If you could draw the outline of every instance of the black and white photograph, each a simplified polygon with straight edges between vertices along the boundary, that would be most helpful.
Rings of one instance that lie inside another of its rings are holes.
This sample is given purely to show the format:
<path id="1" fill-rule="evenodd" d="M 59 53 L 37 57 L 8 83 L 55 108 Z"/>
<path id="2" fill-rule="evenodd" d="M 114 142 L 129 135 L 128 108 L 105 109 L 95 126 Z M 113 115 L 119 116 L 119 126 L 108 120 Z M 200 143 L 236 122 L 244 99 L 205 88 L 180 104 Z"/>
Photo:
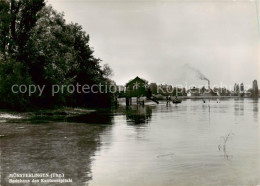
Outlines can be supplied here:
<path id="1" fill-rule="evenodd" d="M 168 186 L 260 186 L 260 101 L 260 89 L 258 85 L 260 81 L 260 0 L 0 0 L 0 186 Z"/>

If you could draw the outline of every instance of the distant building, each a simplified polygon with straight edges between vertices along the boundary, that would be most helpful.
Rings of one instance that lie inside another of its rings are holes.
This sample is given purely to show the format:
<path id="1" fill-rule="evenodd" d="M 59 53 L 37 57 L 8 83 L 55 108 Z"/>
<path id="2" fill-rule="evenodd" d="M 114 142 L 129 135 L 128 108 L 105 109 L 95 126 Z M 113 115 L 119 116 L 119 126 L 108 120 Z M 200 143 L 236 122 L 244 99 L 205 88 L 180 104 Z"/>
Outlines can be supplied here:
<path id="1" fill-rule="evenodd" d="M 223 96 L 230 96 L 231 94 L 231 92 L 227 89 L 225 87 L 223 88 L 215 88 L 213 89 L 214 95 Z"/>
<path id="2" fill-rule="evenodd" d="M 201 96 L 201 93 L 199 88 L 194 87 L 190 89 L 187 91 L 187 96 Z"/>
<path id="3" fill-rule="evenodd" d="M 240 85 L 240 92 L 242 92 L 243 94 L 244 90 L 244 86 L 242 82 Z"/>
<path id="4" fill-rule="evenodd" d="M 240 97 L 244 97 L 245 93 L 244 88 L 244 84 L 242 82 L 240 85 L 239 95 Z"/>
<path id="5" fill-rule="evenodd" d="M 258 97 L 258 91 L 259 93 L 258 88 L 257 80 L 255 80 L 253 81 L 252 92 L 252 97 Z"/>
<path id="6" fill-rule="evenodd" d="M 236 91 L 235 91 L 238 95 L 239 93 L 239 84 L 236 84 Z"/>
<path id="7" fill-rule="evenodd" d="M 235 82 L 234 89 L 234 93 L 238 92 L 237 91 L 237 84 Z"/>
<path id="8" fill-rule="evenodd" d="M 244 88 L 244 84 L 243 83 L 239 84 L 240 83 L 236 84 L 235 82 L 234 89 L 234 93 L 233 91 L 232 95 L 237 96 L 244 96 L 245 91 Z"/>

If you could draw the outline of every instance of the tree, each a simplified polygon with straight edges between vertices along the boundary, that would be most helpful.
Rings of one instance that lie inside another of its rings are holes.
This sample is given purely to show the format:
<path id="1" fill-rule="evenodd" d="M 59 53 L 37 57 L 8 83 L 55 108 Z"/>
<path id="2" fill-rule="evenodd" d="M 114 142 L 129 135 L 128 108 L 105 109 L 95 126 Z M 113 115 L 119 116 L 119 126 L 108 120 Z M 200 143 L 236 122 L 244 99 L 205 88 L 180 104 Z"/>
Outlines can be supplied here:
<path id="1" fill-rule="evenodd" d="M 11 21 L 11 15 L 7 12 L 9 12 L 9 3 L 6 1 L 0 1 L 0 52 L 2 56 L 2 57 L 0 55 L 0 59 L 3 58 L 6 59 L 6 50 L 8 45 L 9 37 L 8 39 L 9 33 L 9 25 Z"/>
<path id="2" fill-rule="evenodd" d="M 103 67 L 103 71 L 104 77 L 109 79 L 110 78 L 113 76 L 113 71 L 109 65 L 108 64 L 104 64 Z"/>
<path id="3" fill-rule="evenodd" d="M 89 45 L 89 37 L 79 24 L 73 23 L 67 24 L 63 14 L 57 12 L 50 6 L 46 7 L 43 0 L 23 0 L 17 1 L 13 0 L 9 3 L 1 3 L 0 6 L 4 8 L 0 12 L 1 17 L 6 18 L 0 21 L 1 25 L 0 32 L 1 36 L 1 52 L 3 57 L 1 57 L 0 70 L 3 70 L 0 74 L 0 94 L 5 95 L 10 89 L 10 85 L 3 82 L 5 78 L 1 78 L 4 74 L 13 79 L 12 83 L 16 82 L 13 71 L 7 70 L 18 64 L 19 68 L 17 68 L 16 76 L 20 77 L 23 73 L 28 81 L 22 81 L 17 78 L 17 83 L 34 84 L 41 86 L 45 85 L 45 89 L 41 97 L 36 96 L 28 97 L 24 97 L 25 100 L 23 105 L 33 105 L 39 107 L 51 107 L 55 105 L 86 106 L 110 106 L 111 94 L 92 93 L 84 94 L 76 92 L 72 94 L 66 93 L 59 93 L 52 97 L 52 85 L 74 85 L 78 84 L 82 85 L 87 84 L 90 86 L 96 84 L 101 84 L 103 85 L 113 83 L 109 78 L 113 72 L 107 64 L 102 69 L 100 65 L 101 60 L 93 56 L 94 51 Z M 4 104 L 8 106 L 8 101 Z M 7 65 L 2 64 L 7 63 Z"/>
<path id="4" fill-rule="evenodd" d="M 19 85 L 23 84 L 27 85 L 32 83 L 29 75 L 27 70 L 23 64 L 12 59 L 9 59 L 4 61 L 0 59 L 0 107 L 2 108 L 6 108 L 18 110 L 23 110 L 27 108 L 25 107 L 32 106 L 29 100 L 30 100 L 28 94 L 14 93 L 12 91 L 12 86 L 16 84 Z"/>
<path id="5" fill-rule="evenodd" d="M 38 13 L 44 5 L 44 0 L 12 0 L 8 1 L 2 0 L 4 1 L 0 1 L 0 66 L 0 99 L 1 107 L 13 108 L 20 109 L 26 107 L 26 105 L 30 105 L 30 98 L 25 95 L 18 94 L 14 94 L 10 91 L 13 84 L 31 84 L 31 79 L 30 75 L 28 72 L 27 58 L 26 53 L 30 53 L 29 49 L 27 48 L 26 44 L 30 36 L 31 31 L 35 24 L 38 18 Z"/>
<path id="6" fill-rule="evenodd" d="M 100 64 L 101 60 L 93 56 L 94 51 L 89 45 L 89 35 L 87 35 L 80 25 L 72 23 L 66 24 L 63 14 L 57 12 L 50 6 L 42 9 L 39 14 L 40 18 L 37 22 L 35 27 L 32 29 L 30 38 L 28 44 L 33 52 L 28 55 L 30 63 L 29 64 L 30 73 L 34 82 L 38 84 L 45 84 L 48 92 L 43 96 L 42 101 L 47 100 L 51 104 L 65 104 L 81 106 L 87 105 L 90 106 L 96 106 L 100 101 L 102 97 L 107 97 L 103 99 L 109 99 L 109 95 L 99 94 L 93 94 L 89 93 L 88 95 L 76 92 L 72 95 L 66 94 L 58 94 L 54 97 L 51 96 L 50 90 L 50 86 L 54 84 L 61 85 L 78 84 L 83 85 L 87 84 L 90 86 L 94 84 L 110 84 L 109 76 L 111 76 L 112 72 L 111 68 L 106 64 L 102 70 Z M 103 103 L 108 102 L 103 100 Z M 103 104 L 99 104 L 100 107 Z"/>
<path id="7" fill-rule="evenodd" d="M 1 29 L 0 27 L 1 41 L 1 50 L 2 54 L 6 57 L 6 55 L 13 56 L 20 60 L 25 61 L 26 53 L 26 44 L 30 36 L 30 31 L 35 25 L 39 17 L 38 12 L 43 8 L 45 4 L 44 0 L 11 0 L 9 1 L 1 1 L 0 3 Z"/>

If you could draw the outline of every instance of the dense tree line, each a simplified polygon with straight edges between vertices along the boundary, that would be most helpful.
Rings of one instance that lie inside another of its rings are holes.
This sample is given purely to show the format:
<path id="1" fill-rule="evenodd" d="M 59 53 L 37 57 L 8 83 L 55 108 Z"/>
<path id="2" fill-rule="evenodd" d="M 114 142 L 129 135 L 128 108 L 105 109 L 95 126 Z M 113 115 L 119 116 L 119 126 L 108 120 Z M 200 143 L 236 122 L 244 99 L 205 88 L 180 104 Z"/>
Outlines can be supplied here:
<path id="1" fill-rule="evenodd" d="M 94 57 L 93 50 L 89 45 L 89 36 L 85 33 L 80 25 L 73 23 L 66 23 L 63 14 L 56 11 L 50 6 L 46 6 L 44 0 L 12 0 L 10 1 L 0 1 L 0 104 L 1 108 L 21 109 L 32 107 L 50 107 L 63 105 L 72 106 L 109 106 L 111 102 L 111 95 L 102 93 L 95 94 L 91 93 L 85 94 L 76 92 L 72 94 L 68 93 L 59 93 L 52 97 L 51 86 L 55 84 L 60 85 L 79 84 L 83 85 L 104 84 L 102 85 L 114 83 L 109 78 L 112 72 L 108 64 L 101 68 L 100 59 Z M 46 85 L 44 92 L 40 97 L 38 94 L 29 95 L 20 93 L 15 94 L 10 91 L 13 84 L 25 84 Z"/>

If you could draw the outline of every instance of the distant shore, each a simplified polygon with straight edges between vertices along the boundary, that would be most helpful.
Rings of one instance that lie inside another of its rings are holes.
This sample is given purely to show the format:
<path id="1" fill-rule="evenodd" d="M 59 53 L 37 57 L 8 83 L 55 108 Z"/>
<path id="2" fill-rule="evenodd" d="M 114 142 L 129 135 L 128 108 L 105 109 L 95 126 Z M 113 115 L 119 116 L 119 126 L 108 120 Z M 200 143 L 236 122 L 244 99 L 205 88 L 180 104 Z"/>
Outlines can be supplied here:
<path id="1" fill-rule="evenodd" d="M 237 99 L 242 99 L 246 98 L 253 99 L 259 99 L 259 96 L 258 98 L 248 97 L 231 96 L 178 96 L 179 99 L 184 99 L 182 100 L 187 99 L 226 99 L 230 98 Z M 168 96 L 161 96 L 163 97 L 159 97 L 156 99 L 161 100 L 166 100 L 166 97 Z M 171 96 L 171 100 L 172 99 L 176 96 Z"/>
<path id="2" fill-rule="evenodd" d="M 241 99 L 245 98 L 258 99 L 259 97 L 257 98 L 247 97 L 231 96 L 178 96 L 178 98 L 183 99 L 217 99 L 232 98 L 236 98 Z"/>

